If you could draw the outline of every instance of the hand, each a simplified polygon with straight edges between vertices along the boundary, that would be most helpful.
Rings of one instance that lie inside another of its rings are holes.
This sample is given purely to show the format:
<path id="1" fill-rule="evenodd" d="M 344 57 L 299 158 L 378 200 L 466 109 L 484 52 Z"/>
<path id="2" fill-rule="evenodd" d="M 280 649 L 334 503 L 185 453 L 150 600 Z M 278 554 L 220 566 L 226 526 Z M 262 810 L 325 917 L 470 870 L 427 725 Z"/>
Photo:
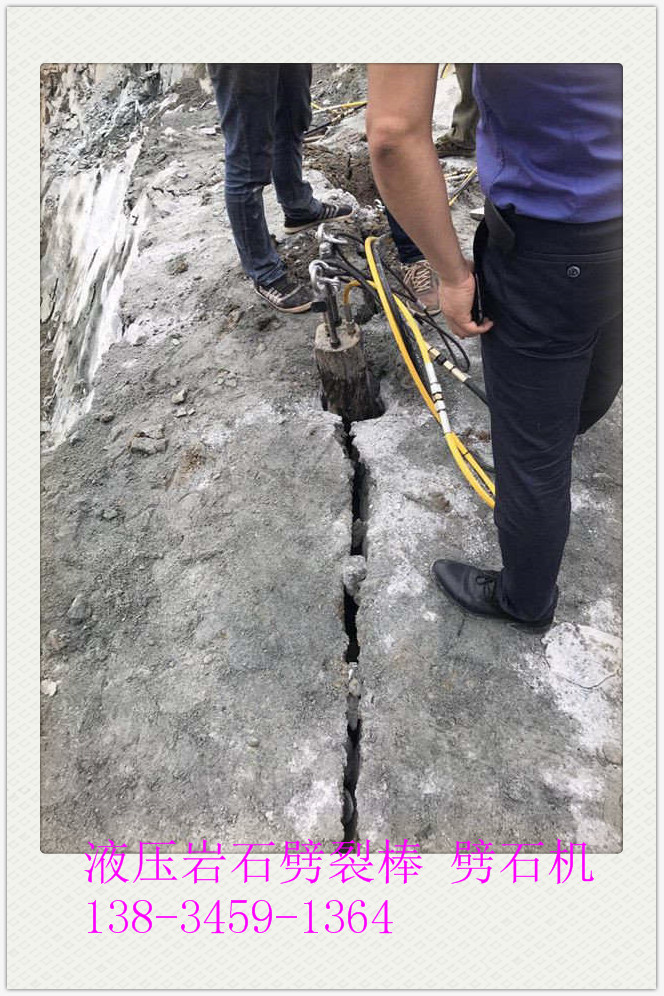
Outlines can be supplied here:
<path id="1" fill-rule="evenodd" d="M 442 311 L 449 325 L 451 332 L 459 338 L 466 338 L 485 333 L 492 328 L 493 323 L 490 319 L 486 319 L 479 325 L 471 318 L 471 311 L 475 293 L 475 283 L 472 262 L 465 260 L 467 268 L 466 276 L 459 282 L 452 284 L 441 282 L 439 296 Z"/>

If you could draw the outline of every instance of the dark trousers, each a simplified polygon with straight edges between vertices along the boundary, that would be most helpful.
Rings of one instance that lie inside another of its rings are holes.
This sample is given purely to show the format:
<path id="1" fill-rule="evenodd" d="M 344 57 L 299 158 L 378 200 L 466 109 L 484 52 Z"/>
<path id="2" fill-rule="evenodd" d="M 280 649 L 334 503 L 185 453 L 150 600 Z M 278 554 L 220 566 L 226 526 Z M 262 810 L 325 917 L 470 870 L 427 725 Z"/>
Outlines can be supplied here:
<path id="1" fill-rule="evenodd" d="M 305 220 L 322 209 L 309 184 L 302 179 L 302 136 L 311 123 L 310 90 L 312 64 L 209 64 L 208 69 L 213 86 L 225 139 L 225 195 L 227 212 L 242 265 L 248 276 L 260 284 L 272 284 L 284 275 L 285 267 L 274 246 L 267 227 L 263 203 L 263 188 L 273 182 L 278 200 L 290 220 Z"/>
<path id="2" fill-rule="evenodd" d="M 474 98 L 472 90 L 473 64 L 455 64 L 455 70 L 461 93 L 460 98 L 454 109 L 451 125 L 448 137 L 461 146 L 471 150 L 475 150 L 477 125 L 479 120 L 479 110 Z"/>
<path id="3" fill-rule="evenodd" d="M 535 621 L 547 615 L 555 601 L 557 577 L 569 529 L 572 449 L 576 435 L 589 429 L 610 407 L 622 382 L 622 219 L 590 224 L 568 224 L 531 219 L 487 206 L 475 239 L 476 267 L 481 276 L 486 314 L 495 321 L 493 329 L 481 337 L 485 381 L 490 410 L 496 482 L 495 518 L 503 560 L 496 596 L 504 609 L 522 620 Z"/>
<path id="4" fill-rule="evenodd" d="M 402 264 L 409 264 L 423 259 L 424 255 L 418 247 L 412 240 L 390 212 L 386 208 L 386 213 L 391 235 L 396 247 L 399 259 Z"/>

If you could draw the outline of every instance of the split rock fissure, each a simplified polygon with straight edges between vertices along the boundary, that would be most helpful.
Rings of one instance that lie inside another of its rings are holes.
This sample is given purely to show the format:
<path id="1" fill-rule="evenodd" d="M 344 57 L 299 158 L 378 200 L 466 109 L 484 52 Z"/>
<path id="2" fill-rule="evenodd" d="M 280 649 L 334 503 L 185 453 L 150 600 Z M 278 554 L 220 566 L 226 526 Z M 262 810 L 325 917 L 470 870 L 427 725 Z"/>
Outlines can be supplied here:
<path id="1" fill-rule="evenodd" d="M 346 762 L 344 770 L 342 820 L 344 831 L 344 841 L 349 843 L 357 839 L 358 817 L 356 790 L 360 770 L 362 721 L 360 712 L 361 686 L 359 674 L 359 659 L 361 649 L 358 638 L 356 619 L 359 604 L 357 596 L 363 573 L 352 569 L 344 576 L 344 623 L 348 639 L 348 644 L 345 655 L 348 672 Z M 339 440 L 353 468 L 351 493 L 352 497 L 351 563 L 356 565 L 366 558 L 365 521 L 366 516 L 368 477 L 366 469 L 353 442 L 351 422 L 343 418 Z"/>

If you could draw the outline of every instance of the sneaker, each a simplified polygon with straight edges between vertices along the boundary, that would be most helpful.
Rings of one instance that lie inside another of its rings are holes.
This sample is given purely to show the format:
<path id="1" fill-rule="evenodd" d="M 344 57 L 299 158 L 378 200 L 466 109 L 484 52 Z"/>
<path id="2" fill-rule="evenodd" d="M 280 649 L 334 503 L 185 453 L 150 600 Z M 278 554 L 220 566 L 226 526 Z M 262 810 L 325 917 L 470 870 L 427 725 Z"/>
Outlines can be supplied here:
<path id="1" fill-rule="evenodd" d="M 401 277 L 404 284 L 416 301 L 417 309 L 416 313 L 422 314 L 426 312 L 430 315 L 436 315 L 440 313 L 439 289 L 439 279 L 427 259 L 422 259 L 413 263 L 401 265 Z"/>
<path id="2" fill-rule="evenodd" d="M 439 157 L 448 157 L 471 158 L 475 156 L 475 145 L 462 145 L 456 142 L 447 136 L 443 136 L 435 143 L 437 153 Z"/>
<path id="3" fill-rule="evenodd" d="M 354 210 L 351 205 L 341 204 L 323 203 L 321 211 L 315 215 L 306 220 L 296 220 L 285 217 L 284 226 L 284 230 L 286 234 L 294 234 L 315 227 L 324 222 L 342 220 L 347 220 L 352 217 Z"/>
<path id="4" fill-rule="evenodd" d="M 293 283 L 285 274 L 282 278 L 269 285 L 254 284 L 256 293 L 276 310 L 285 313 L 300 313 L 310 310 L 313 300 L 311 290 L 301 284 Z"/>
<path id="5" fill-rule="evenodd" d="M 450 600 L 466 612 L 473 615 L 511 623 L 514 627 L 534 632 L 545 632 L 552 624 L 558 596 L 557 587 L 553 605 L 548 615 L 538 620 L 525 621 L 508 613 L 499 605 L 495 595 L 495 590 L 499 572 L 479 569 L 467 564 L 446 560 L 436 560 L 432 566 L 431 571 L 434 580 Z"/>

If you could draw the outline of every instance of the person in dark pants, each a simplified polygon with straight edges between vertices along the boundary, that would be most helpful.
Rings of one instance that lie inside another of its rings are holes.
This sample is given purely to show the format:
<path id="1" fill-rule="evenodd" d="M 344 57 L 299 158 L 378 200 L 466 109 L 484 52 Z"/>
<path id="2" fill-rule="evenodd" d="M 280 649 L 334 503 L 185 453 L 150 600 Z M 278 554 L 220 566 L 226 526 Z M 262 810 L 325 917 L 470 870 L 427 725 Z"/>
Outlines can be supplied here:
<path id="1" fill-rule="evenodd" d="M 257 293 L 277 310 L 292 313 L 306 312 L 313 302 L 310 289 L 291 280 L 268 232 L 263 205 L 263 188 L 273 182 L 278 200 L 285 213 L 285 232 L 290 235 L 316 226 L 324 221 L 349 218 L 353 214 L 350 206 L 323 203 L 314 198 L 311 186 L 302 178 L 302 139 L 311 122 L 310 88 L 312 72 L 311 64 L 208 64 L 225 140 L 225 196 L 228 215 L 243 269 L 253 281 Z"/>
<path id="2" fill-rule="evenodd" d="M 395 245 L 401 266 L 401 278 L 417 303 L 413 313 L 420 314 L 427 313 L 434 316 L 440 313 L 439 289 L 438 278 L 430 263 L 419 248 L 399 224 L 394 216 L 386 208 L 386 214 L 391 236 Z"/>
<path id="3" fill-rule="evenodd" d="M 451 124 L 449 132 L 441 137 L 436 144 L 438 155 L 444 157 L 471 157 L 475 155 L 477 125 L 479 117 L 479 111 L 472 90 L 473 64 L 455 64 L 455 71 L 461 94 L 453 112 Z"/>
<path id="4" fill-rule="evenodd" d="M 474 249 L 486 316 L 479 325 L 470 317 L 475 291 L 473 264 L 463 258 L 451 221 L 446 190 L 429 129 L 436 83 L 437 66 L 375 66 L 370 69 L 368 136 L 375 176 L 384 201 L 431 261 L 441 278 L 441 306 L 452 331 L 461 338 L 481 334 L 485 380 L 490 409 L 496 481 L 495 518 L 503 560 L 501 572 L 442 559 L 433 563 L 434 578 L 447 595 L 466 611 L 542 631 L 552 623 L 558 595 L 556 581 L 569 528 L 571 459 L 576 434 L 587 431 L 609 408 L 622 384 L 622 70 L 618 64 L 477 64 L 473 86 L 480 112 L 477 153 L 480 183 L 486 196 L 485 217 L 477 232 Z"/>

